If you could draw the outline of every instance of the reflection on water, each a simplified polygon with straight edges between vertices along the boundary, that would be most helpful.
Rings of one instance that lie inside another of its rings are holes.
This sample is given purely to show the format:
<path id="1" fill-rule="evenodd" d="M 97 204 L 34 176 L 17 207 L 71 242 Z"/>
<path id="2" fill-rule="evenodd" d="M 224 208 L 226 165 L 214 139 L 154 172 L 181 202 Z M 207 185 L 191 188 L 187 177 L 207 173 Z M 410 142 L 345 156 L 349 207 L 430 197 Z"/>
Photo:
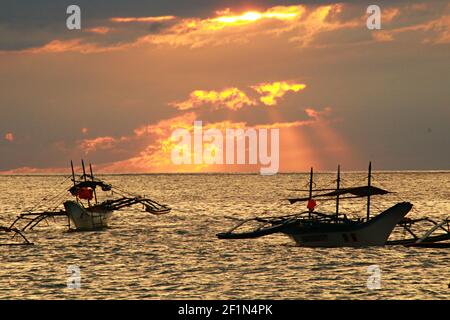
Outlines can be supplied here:
<path id="1" fill-rule="evenodd" d="M 272 215 L 304 210 L 304 204 L 289 206 L 282 200 L 295 194 L 291 189 L 305 188 L 307 174 L 284 174 L 268 177 L 256 175 L 150 175 L 106 176 L 106 180 L 125 189 L 148 196 L 174 207 L 171 214 L 158 217 L 132 209 L 115 213 L 109 229 L 101 232 L 70 233 L 65 231 L 65 220 L 51 221 L 26 234 L 37 245 L 28 247 L 0 247 L 2 262 L 0 270 L 0 298 L 91 299 L 181 299 L 185 298 L 220 299 L 397 299 L 446 299 L 450 297 L 448 286 L 450 275 L 450 249 L 419 249 L 399 247 L 314 249 L 296 247 L 287 237 L 276 235 L 255 240 L 242 240 L 228 241 L 216 239 L 215 234 L 226 230 L 236 223 L 224 217 L 230 216 L 246 218 L 266 213 Z M 374 185 L 398 192 L 373 201 L 373 213 L 377 212 L 401 200 L 409 200 L 415 205 L 410 217 L 426 215 L 440 220 L 450 215 L 450 173 L 411 172 L 407 173 L 375 173 Z M 0 176 L 0 225 L 8 225 L 18 212 L 39 201 L 46 194 L 60 192 L 64 176 Z M 67 289 L 67 268 L 71 265 L 79 265 L 81 272 L 81 290 Z M 367 287 L 369 265 L 379 265 L 381 270 L 381 289 L 370 291 Z M 364 201 L 343 203 L 342 210 L 363 217 L 365 213 Z M 365 173 L 346 173 L 343 187 L 365 183 Z M 335 178 L 334 174 L 318 174 L 317 187 L 331 187 Z M 325 204 L 318 202 L 320 210 L 333 210 L 334 203 Z"/>

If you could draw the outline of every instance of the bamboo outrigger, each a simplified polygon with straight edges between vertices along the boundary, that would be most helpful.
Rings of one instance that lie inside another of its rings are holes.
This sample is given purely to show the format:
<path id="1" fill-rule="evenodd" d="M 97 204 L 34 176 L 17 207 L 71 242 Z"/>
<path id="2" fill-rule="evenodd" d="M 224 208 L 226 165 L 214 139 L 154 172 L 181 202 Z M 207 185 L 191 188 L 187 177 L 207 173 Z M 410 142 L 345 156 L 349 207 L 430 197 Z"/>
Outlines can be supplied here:
<path id="1" fill-rule="evenodd" d="M 10 246 L 29 245 L 33 245 L 33 243 L 28 240 L 21 231 L 16 228 L 12 228 L 8 227 L 0 226 L 0 239 L 2 239 L 2 241 L 0 241 L 0 246 Z M 6 235 L 7 239 L 3 239 Z"/>
<path id="2" fill-rule="evenodd" d="M 426 218 L 414 219 L 405 218 L 397 225 L 397 229 L 405 231 L 411 235 L 411 238 L 404 239 L 388 240 L 385 245 L 403 245 L 409 247 L 417 247 L 440 248 L 450 248 L 450 242 L 444 242 L 446 241 L 450 241 L 450 216 L 439 223 L 428 217 L 424 217 Z M 425 225 L 427 223 L 433 226 L 429 229 L 421 228 L 421 231 L 426 230 L 422 236 L 417 235 L 419 231 L 413 229 L 413 225 L 418 229 L 419 224 Z M 441 234 L 436 234 L 438 230 Z"/>

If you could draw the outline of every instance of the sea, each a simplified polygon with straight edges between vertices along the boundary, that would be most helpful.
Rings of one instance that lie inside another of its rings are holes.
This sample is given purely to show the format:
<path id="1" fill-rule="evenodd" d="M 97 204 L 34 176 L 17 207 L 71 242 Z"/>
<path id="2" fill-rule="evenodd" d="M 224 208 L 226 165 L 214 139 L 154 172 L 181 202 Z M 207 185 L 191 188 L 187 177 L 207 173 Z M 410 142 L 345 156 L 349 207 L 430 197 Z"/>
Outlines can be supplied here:
<path id="1" fill-rule="evenodd" d="M 35 245 L 27 246 L 0 246 L 0 299 L 224 299 L 307 299 L 311 300 L 334 299 L 450 299 L 450 248 L 416 248 L 397 246 L 354 248 L 311 248 L 299 247 L 287 236 L 280 234 L 249 240 L 219 240 L 215 234 L 228 230 L 241 220 L 259 216 L 278 216 L 306 211 L 306 203 L 289 204 L 287 198 L 305 195 L 309 177 L 308 173 L 289 173 L 265 177 L 257 174 L 179 174 L 107 175 L 99 177 L 121 190 L 145 196 L 173 208 L 169 214 L 156 216 L 144 211 L 141 206 L 115 211 L 108 229 L 91 232 L 68 232 L 66 218 L 48 219 L 24 234 Z M 371 214 L 375 215 L 398 202 L 409 200 L 414 206 L 408 217 L 413 218 L 430 217 L 438 222 L 450 216 L 450 171 L 403 171 L 398 172 L 374 172 L 372 184 L 392 192 L 391 194 L 371 197 Z M 9 226 L 18 214 L 30 209 L 58 208 L 62 201 L 71 197 L 67 190 L 72 182 L 65 175 L 0 175 L 0 225 Z M 352 217 L 366 217 L 366 199 L 341 200 L 340 212 Z M 367 184 L 367 174 L 363 172 L 343 172 L 341 186 L 346 187 Z M 314 188 L 334 188 L 336 181 L 335 172 L 315 174 Z M 336 203 L 318 200 L 316 210 L 323 212 L 334 212 Z M 98 191 L 99 201 L 118 194 Z"/>

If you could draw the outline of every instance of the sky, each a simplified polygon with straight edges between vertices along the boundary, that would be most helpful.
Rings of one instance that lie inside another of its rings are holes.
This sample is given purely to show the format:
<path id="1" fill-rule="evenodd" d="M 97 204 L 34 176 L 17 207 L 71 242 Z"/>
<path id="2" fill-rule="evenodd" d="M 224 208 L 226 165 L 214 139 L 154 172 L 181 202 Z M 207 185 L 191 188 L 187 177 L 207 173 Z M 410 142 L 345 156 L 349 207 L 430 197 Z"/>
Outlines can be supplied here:
<path id="1" fill-rule="evenodd" d="M 446 1 L 228 1 L 223 0 L 105 1 L 23 1 L 1 0 L 0 5 L 0 174 L 66 172 L 71 159 L 77 162 L 82 158 L 95 164 L 96 171 L 110 173 L 199 172 L 258 172 L 260 165 L 174 164 L 170 155 L 177 144 L 170 135 L 181 127 L 192 133 L 194 121 L 202 121 L 204 128 L 224 130 L 231 128 L 279 129 L 279 171 L 284 172 L 304 171 L 313 166 L 319 170 L 334 170 L 339 163 L 345 170 L 362 170 L 371 160 L 377 170 L 450 170 L 450 4 Z M 81 30 L 68 30 L 66 8 L 75 3 L 81 8 Z M 368 6 L 374 4 L 381 8 L 381 30 L 369 30 L 366 25 Z"/>

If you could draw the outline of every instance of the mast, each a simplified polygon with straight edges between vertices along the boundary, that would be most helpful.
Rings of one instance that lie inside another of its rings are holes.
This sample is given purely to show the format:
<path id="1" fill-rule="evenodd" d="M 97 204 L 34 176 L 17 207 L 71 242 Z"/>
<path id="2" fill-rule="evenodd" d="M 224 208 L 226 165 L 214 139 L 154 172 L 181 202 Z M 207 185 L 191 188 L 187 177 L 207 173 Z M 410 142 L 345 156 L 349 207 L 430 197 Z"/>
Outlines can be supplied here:
<path id="1" fill-rule="evenodd" d="M 313 199 L 312 198 L 313 182 L 313 169 L 311 166 L 310 174 L 309 191 L 309 200 Z M 311 210 L 309 210 L 308 218 L 311 219 Z"/>
<path id="2" fill-rule="evenodd" d="M 82 167 L 84 179 L 85 183 L 87 180 L 86 174 L 84 161 L 83 159 L 81 160 L 82 166 Z M 90 200 L 88 200 L 88 205 L 90 208 Z"/>
<path id="3" fill-rule="evenodd" d="M 76 186 L 75 174 L 74 169 L 73 162 L 71 159 L 71 164 L 72 178 L 74 186 Z M 70 231 L 70 217 L 71 216 L 67 215 L 68 221 L 68 227 Z M 78 203 L 78 196 L 76 196 L 76 199 Z"/>
<path id="4" fill-rule="evenodd" d="M 71 159 L 71 164 L 72 178 L 74 185 L 74 186 L 76 185 L 75 176 L 73 162 Z"/>
<path id="5" fill-rule="evenodd" d="M 339 191 L 340 187 L 340 165 L 338 165 L 337 178 L 337 184 L 336 191 Z M 338 218 L 339 214 L 339 193 L 337 193 L 336 200 L 336 219 Z"/>
<path id="6" fill-rule="evenodd" d="M 369 189 L 367 201 L 367 221 L 369 221 L 370 215 L 370 196 L 371 178 L 371 173 L 372 167 L 371 162 L 369 162 L 368 177 L 368 189 Z"/>
<path id="7" fill-rule="evenodd" d="M 89 165 L 90 169 L 91 181 L 94 181 L 94 177 L 93 172 L 92 165 L 90 162 Z M 96 188 L 93 189 L 95 200 L 96 205 L 98 203 L 97 200 Z"/>

